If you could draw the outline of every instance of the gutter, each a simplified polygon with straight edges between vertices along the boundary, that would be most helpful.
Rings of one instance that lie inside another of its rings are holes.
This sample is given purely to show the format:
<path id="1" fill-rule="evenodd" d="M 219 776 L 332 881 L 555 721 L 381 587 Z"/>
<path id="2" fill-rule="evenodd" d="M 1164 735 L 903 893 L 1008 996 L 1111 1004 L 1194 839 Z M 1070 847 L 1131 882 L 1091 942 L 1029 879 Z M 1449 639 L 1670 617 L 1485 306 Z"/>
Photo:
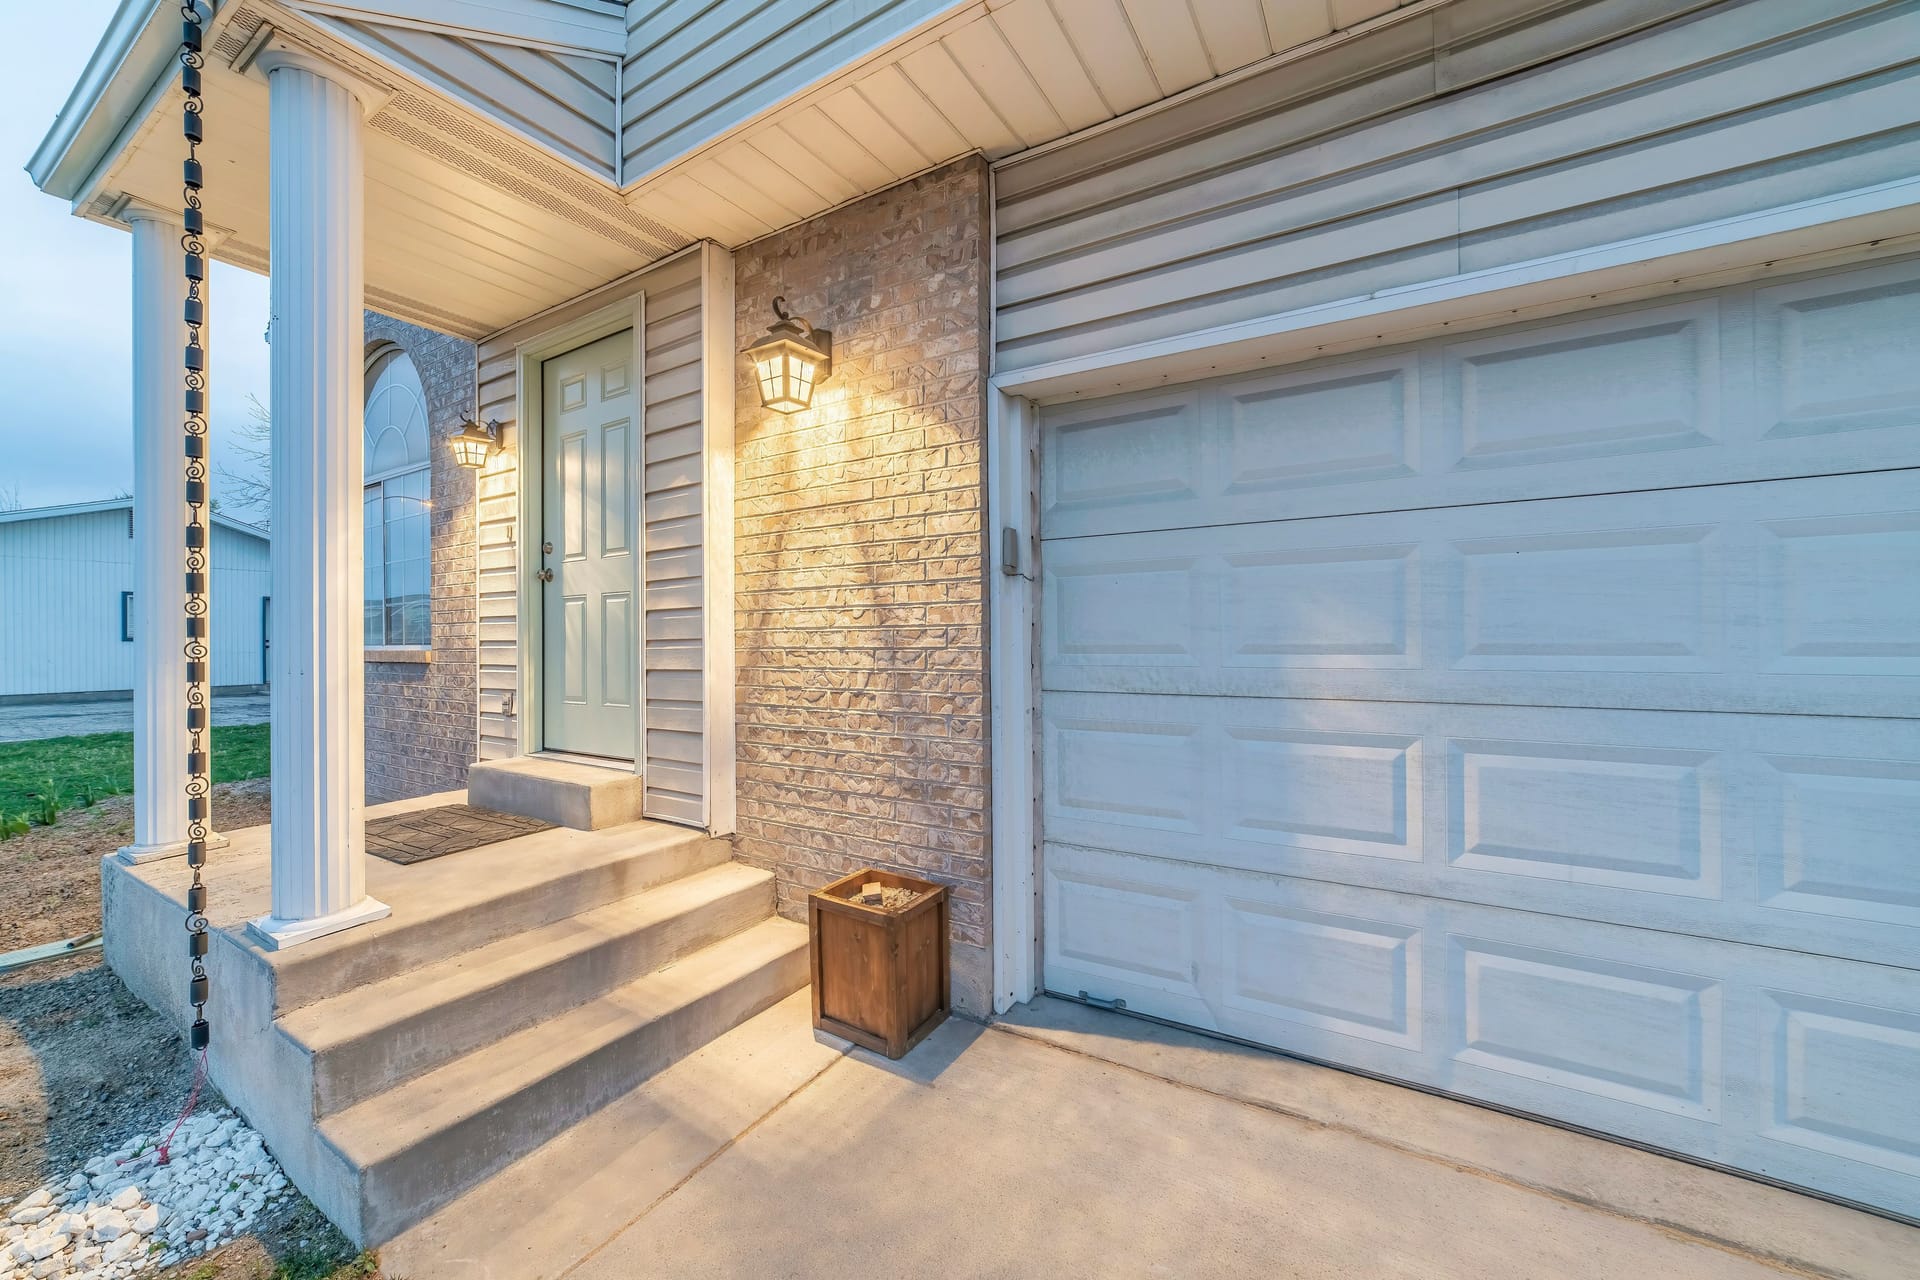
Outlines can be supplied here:
<path id="1" fill-rule="evenodd" d="M 36 186 L 47 194 L 74 200 L 131 122 L 151 100 L 155 91 L 175 74 L 178 49 L 177 8 L 164 0 L 120 0 L 107 28 L 55 120 L 25 167 Z"/>

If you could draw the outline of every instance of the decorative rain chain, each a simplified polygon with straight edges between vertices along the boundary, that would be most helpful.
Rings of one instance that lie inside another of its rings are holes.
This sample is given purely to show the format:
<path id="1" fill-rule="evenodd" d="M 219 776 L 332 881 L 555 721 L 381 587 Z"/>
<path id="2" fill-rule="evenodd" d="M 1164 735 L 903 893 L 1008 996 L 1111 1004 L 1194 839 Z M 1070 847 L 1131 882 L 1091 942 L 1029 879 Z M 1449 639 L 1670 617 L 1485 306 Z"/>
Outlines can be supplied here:
<path id="1" fill-rule="evenodd" d="M 188 766 L 185 787 L 188 809 L 187 861 L 192 873 L 185 924 L 188 933 L 191 970 L 190 999 L 195 1011 L 189 1034 L 192 1051 L 204 1053 L 211 1039 L 205 1012 L 209 987 L 206 966 L 209 938 L 202 870 L 207 856 L 210 818 L 209 563 L 207 353 L 202 337 L 206 309 L 202 291 L 206 268 L 202 203 L 203 169 L 196 150 L 202 139 L 202 20 L 196 0 L 182 3 L 181 69 L 185 97 L 183 128 L 188 151 L 183 170 L 183 252 L 187 290 L 183 317 L 189 332 L 184 351 L 185 390 L 184 459 L 188 513 L 185 534 L 185 552 Z"/>

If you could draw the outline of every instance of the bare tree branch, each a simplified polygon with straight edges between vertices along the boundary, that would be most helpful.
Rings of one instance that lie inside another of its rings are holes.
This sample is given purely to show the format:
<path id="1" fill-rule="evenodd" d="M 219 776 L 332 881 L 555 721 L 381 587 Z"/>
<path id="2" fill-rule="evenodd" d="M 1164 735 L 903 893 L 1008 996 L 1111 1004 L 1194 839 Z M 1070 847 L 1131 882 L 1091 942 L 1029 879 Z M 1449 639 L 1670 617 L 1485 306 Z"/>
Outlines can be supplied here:
<path id="1" fill-rule="evenodd" d="M 237 471 L 216 463 L 216 473 L 225 494 L 214 505 L 218 508 L 231 508 L 242 519 L 263 528 L 269 525 L 271 507 L 270 462 L 271 420 L 270 411 L 254 396 L 249 395 L 248 421 L 237 427 L 231 447 L 248 464 L 245 469 Z"/>

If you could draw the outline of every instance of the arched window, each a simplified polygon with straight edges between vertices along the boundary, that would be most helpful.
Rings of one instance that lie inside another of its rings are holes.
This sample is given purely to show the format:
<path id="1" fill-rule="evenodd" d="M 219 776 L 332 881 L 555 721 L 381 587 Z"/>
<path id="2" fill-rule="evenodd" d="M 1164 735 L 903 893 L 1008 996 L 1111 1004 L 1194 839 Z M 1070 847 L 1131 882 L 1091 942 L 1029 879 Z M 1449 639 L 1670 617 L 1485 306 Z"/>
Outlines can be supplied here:
<path id="1" fill-rule="evenodd" d="M 371 646 L 427 646 L 430 642 L 430 435 L 424 389 L 411 359 L 398 347 L 381 349 L 367 365 L 365 418 L 365 642 Z"/>

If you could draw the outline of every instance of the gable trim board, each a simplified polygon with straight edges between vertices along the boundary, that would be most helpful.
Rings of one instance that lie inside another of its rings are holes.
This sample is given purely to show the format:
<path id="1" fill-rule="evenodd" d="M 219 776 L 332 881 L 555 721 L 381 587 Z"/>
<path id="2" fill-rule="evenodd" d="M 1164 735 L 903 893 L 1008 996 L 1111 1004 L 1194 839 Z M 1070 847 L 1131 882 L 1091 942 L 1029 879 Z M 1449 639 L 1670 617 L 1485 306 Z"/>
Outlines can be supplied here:
<path id="1" fill-rule="evenodd" d="M 604 59 L 617 59 L 625 53 L 624 5 L 615 0 L 524 0 L 511 4 L 489 3 L 485 0 L 390 0 L 378 5 L 343 3 L 332 0 L 281 0 L 291 8 L 303 13 L 420 31 L 566 53 L 594 55 Z"/>
<path id="2" fill-rule="evenodd" d="M 642 688 L 636 770 L 643 775 L 645 815 L 702 827 L 729 820 L 730 804 L 712 802 L 712 787 L 731 778 L 710 756 L 716 716 L 731 722 L 730 700 L 715 701 L 709 689 L 731 685 L 730 645 L 713 645 L 709 610 L 725 595 L 723 618 L 731 618 L 730 577 L 709 577 L 711 522 L 730 515 L 731 476 L 714 481 L 718 466 L 732 467 L 730 450 L 708 448 L 708 424 L 723 406 L 707 390 L 716 344 L 706 302 L 725 288 L 727 251 L 699 245 L 618 283 L 483 339 L 478 345 L 480 420 L 499 419 L 507 429 L 508 448 L 480 476 L 478 551 L 481 759 L 500 759 L 541 750 L 538 674 L 531 656 L 539 652 L 539 555 L 540 534 L 537 483 L 521 469 L 537 465 L 540 361 L 632 326 L 641 380 L 642 439 L 633 480 L 641 494 Z M 718 373 L 731 377 L 731 358 Z"/>

